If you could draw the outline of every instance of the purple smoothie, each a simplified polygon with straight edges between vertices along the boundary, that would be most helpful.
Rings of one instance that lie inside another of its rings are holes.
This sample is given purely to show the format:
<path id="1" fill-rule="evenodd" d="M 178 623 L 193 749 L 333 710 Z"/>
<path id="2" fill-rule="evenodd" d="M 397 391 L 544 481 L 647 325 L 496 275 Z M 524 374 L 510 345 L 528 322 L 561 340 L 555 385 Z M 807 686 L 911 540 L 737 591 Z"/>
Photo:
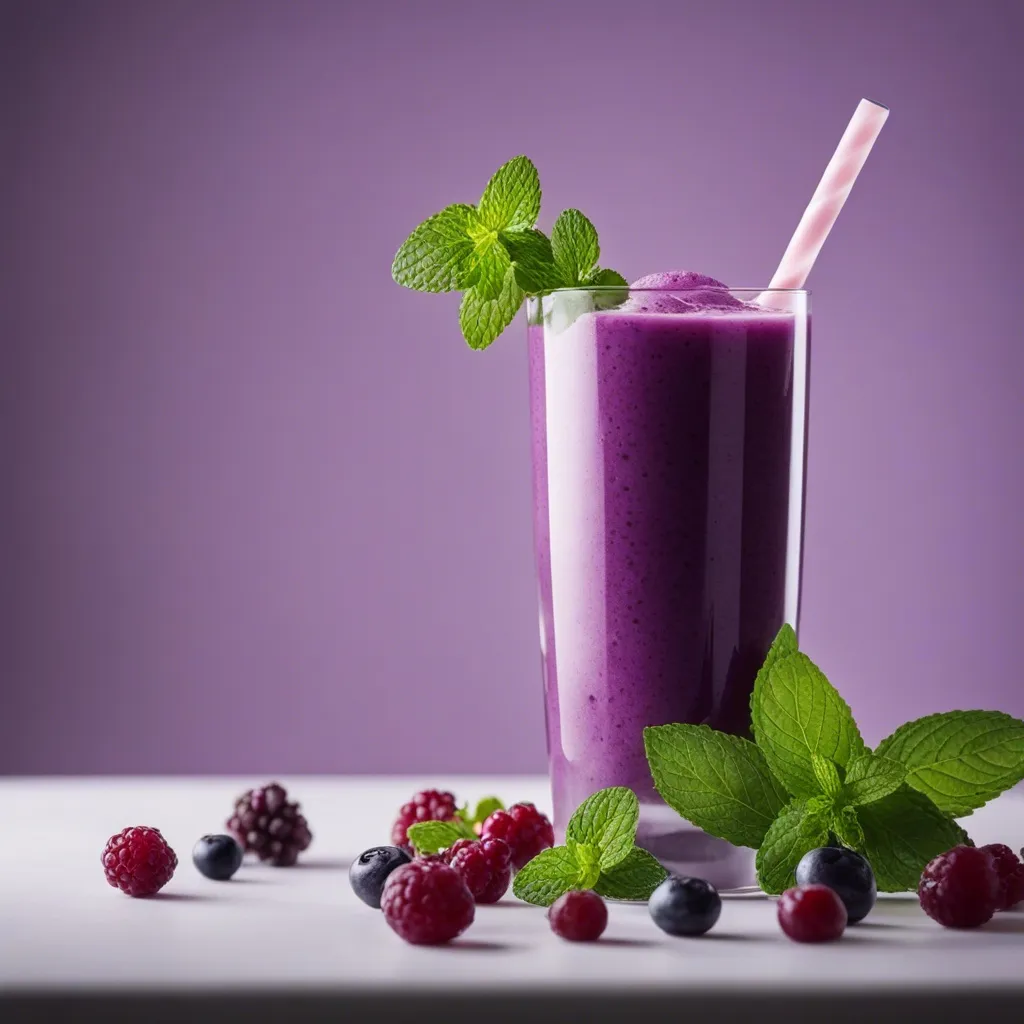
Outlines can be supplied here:
<path id="1" fill-rule="evenodd" d="M 621 784 L 636 791 L 643 805 L 639 840 L 670 866 L 720 857 L 664 806 L 654 791 L 641 740 L 644 726 L 676 722 L 702 723 L 740 735 L 749 731 L 749 697 L 757 670 L 783 620 L 797 624 L 807 341 L 800 316 L 755 308 L 718 289 L 664 292 L 634 292 L 622 308 L 582 313 L 566 327 L 555 318 L 530 324 L 529 340 L 536 541 L 547 730 L 556 825 L 563 828 L 576 805 L 599 788 Z"/>

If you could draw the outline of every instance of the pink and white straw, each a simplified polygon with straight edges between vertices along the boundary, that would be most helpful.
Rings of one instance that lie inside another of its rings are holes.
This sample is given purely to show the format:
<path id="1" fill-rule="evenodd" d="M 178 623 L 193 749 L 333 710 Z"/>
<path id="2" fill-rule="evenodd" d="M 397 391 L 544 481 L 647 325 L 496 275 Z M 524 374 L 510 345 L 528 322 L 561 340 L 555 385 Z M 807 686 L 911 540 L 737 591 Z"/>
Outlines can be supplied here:
<path id="1" fill-rule="evenodd" d="M 862 98 L 801 219 L 770 284 L 769 289 L 799 289 L 803 287 L 810 271 L 857 178 L 889 114 L 889 108 Z M 761 297 L 763 304 L 785 306 L 783 297 L 766 294 Z"/>

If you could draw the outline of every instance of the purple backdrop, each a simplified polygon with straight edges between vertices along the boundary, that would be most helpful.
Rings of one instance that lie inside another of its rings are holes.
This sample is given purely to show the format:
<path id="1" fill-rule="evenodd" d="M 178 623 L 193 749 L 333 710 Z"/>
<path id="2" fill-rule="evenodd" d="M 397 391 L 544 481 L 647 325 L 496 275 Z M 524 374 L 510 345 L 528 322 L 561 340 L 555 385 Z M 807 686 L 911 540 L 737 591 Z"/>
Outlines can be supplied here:
<path id="1" fill-rule="evenodd" d="M 908 716 L 971 705 L 1024 714 L 1019 652 L 1024 607 L 1022 339 L 1020 325 L 1024 159 L 1024 5 L 1018 2 L 888 2 L 545 3 L 166 3 L 0 2 L 0 487 L 0 770 L 8 772 L 533 771 L 545 767 L 530 516 L 525 347 L 521 322 L 487 354 L 471 354 L 457 334 L 457 299 L 405 292 L 389 280 L 391 255 L 415 222 L 451 201 L 472 201 L 496 165 L 522 151 L 536 160 L 545 186 L 544 225 L 565 205 L 581 206 L 599 225 L 607 261 L 631 276 L 668 267 L 698 268 L 741 285 L 765 284 L 843 126 L 862 94 L 890 104 L 894 112 L 813 276 L 815 319 L 803 644 L 846 693 L 872 742 Z"/>

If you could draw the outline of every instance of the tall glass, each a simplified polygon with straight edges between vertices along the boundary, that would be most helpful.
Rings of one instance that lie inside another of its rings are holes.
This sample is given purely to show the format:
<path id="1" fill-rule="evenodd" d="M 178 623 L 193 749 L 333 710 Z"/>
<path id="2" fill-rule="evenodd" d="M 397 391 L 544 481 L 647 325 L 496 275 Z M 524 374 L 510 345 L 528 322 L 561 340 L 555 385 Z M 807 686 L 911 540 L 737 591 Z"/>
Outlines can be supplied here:
<path id="1" fill-rule="evenodd" d="M 613 785 L 630 786 L 642 801 L 638 840 L 671 870 L 698 874 L 725 888 L 753 882 L 753 853 L 705 835 L 665 806 L 654 789 L 641 738 L 645 726 L 676 722 L 703 723 L 738 735 L 749 735 L 749 699 L 756 674 L 782 622 L 798 625 L 809 344 L 808 296 L 803 290 L 768 295 L 760 289 L 695 290 L 574 289 L 529 301 L 528 316 L 535 534 L 548 747 L 556 832 L 562 833 L 575 806 L 594 791 Z"/>

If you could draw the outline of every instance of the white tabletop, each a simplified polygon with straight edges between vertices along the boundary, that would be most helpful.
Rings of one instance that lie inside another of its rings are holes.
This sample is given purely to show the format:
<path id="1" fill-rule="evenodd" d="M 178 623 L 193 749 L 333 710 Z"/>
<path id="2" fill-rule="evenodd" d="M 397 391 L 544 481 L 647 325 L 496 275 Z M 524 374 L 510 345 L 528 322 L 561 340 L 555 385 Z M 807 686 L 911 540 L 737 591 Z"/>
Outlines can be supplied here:
<path id="1" fill-rule="evenodd" d="M 673 939 L 656 930 L 643 906 L 612 904 L 606 937 L 598 944 L 570 945 L 551 934 L 543 911 L 507 896 L 498 906 L 478 908 L 476 922 L 460 941 L 443 948 L 411 947 L 397 938 L 378 914 L 357 900 L 347 882 L 347 866 L 362 849 L 386 842 L 395 810 L 415 789 L 435 783 L 470 801 L 490 793 L 549 805 L 545 780 L 538 778 L 387 779 L 298 777 L 281 780 L 301 803 L 316 838 L 296 868 L 278 869 L 247 863 L 228 884 L 206 880 L 191 865 L 191 847 L 201 833 L 220 831 L 237 795 L 255 781 L 228 779 L 7 779 L 0 782 L 0 1020 L 31 1019 L 44 1003 L 72 1014 L 86 999 L 102 999 L 104 1012 L 130 1016 L 143 1007 L 191 1006 L 165 1019 L 205 1020 L 195 1007 L 238 1008 L 245 993 L 250 1011 L 308 999 L 303 1019 L 336 1019 L 339 1007 L 388 1005 L 394 1020 L 405 1006 L 410 1019 L 457 1019 L 462 1006 L 477 1013 L 488 992 L 504 992 L 503 1007 L 530 997 L 540 1008 L 591 1000 L 590 1019 L 617 1006 L 673 1010 L 714 1008 L 722 1019 L 744 1019 L 753 1006 L 781 997 L 790 1005 L 826 1007 L 831 1020 L 861 1019 L 869 998 L 876 1013 L 929 999 L 932 1020 L 982 994 L 1024 1012 L 1024 911 L 1006 912 L 977 932 L 948 931 L 927 919 L 912 896 L 883 898 L 869 918 L 834 944 L 806 947 L 789 942 L 777 928 L 774 903 L 766 899 L 726 900 L 717 928 L 706 939 Z M 135 823 L 159 826 L 180 857 L 176 875 L 159 896 L 132 900 L 106 884 L 99 857 L 108 836 Z M 975 841 L 1024 845 L 1024 795 L 1008 794 L 966 821 Z"/>

